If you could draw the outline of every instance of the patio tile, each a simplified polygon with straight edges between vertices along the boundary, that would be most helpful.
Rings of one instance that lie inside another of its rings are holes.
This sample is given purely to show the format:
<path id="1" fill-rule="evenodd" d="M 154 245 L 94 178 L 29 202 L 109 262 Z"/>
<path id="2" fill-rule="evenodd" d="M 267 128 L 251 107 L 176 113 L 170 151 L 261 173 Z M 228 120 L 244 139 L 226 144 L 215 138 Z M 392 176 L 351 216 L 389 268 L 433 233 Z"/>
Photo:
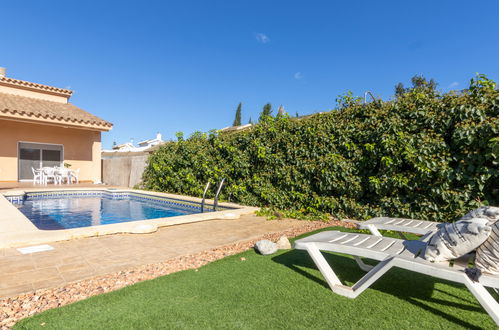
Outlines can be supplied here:
<path id="1" fill-rule="evenodd" d="M 95 273 L 98 274 L 105 274 L 117 272 L 126 270 L 140 265 L 146 264 L 148 264 L 141 261 L 140 262 L 136 260 L 130 260 L 128 261 L 112 263 L 105 264 L 93 265 Z"/>
<path id="2" fill-rule="evenodd" d="M 91 277 L 96 275 L 96 273 L 93 269 L 87 268 L 88 269 L 70 270 L 62 272 L 61 273 L 62 278 L 67 282 L 70 282 L 87 278 Z"/>
<path id="3" fill-rule="evenodd" d="M 36 281 L 35 281 L 31 283 L 34 290 L 50 288 L 56 287 L 62 285 L 67 282 L 65 280 L 62 276 L 57 277 L 48 278 Z"/>
<path id="4" fill-rule="evenodd" d="M 0 297 L 8 297 L 16 295 L 16 296 L 20 294 L 29 292 L 33 290 L 33 287 L 31 283 L 26 283 L 26 284 L 11 286 L 4 288 L 0 288 Z"/>
<path id="5" fill-rule="evenodd" d="M 68 263 L 62 264 L 63 265 L 57 267 L 58 270 L 61 274 L 65 272 L 72 271 L 80 271 L 78 270 L 84 271 L 89 270 L 93 270 L 93 267 L 85 261 L 83 260 L 76 262 L 72 263 Z"/>
<path id="6" fill-rule="evenodd" d="M 20 258 L 14 259 L 7 257 L 1 258 L 0 263 L 0 274 L 10 274 L 22 272 L 31 270 L 35 269 L 35 265 L 33 261 L 30 256 L 22 256 L 26 258 Z"/>
<path id="7" fill-rule="evenodd" d="M 107 267 L 108 265 L 119 264 L 127 263 L 136 259 L 130 256 L 114 255 L 108 255 L 110 256 L 96 257 L 89 257 L 85 258 L 85 261 L 90 265 L 95 268 L 98 267 Z"/>
<path id="8" fill-rule="evenodd" d="M 82 250 L 70 248 L 60 248 L 56 243 L 54 244 L 49 244 L 55 249 L 53 250 L 47 251 L 31 254 L 35 258 L 52 257 L 56 258 L 66 256 L 78 256 Z"/>
<path id="9" fill-rule="evenodd" d="M 177 254 L 174 252 L 166 252 L 159 254 L 151 254 L 149 253 L 135 256 L 139 260 L 140 260 L 141 264 L 145 264 L 158 263 L 166 260 L 176 256 Z"/>
<path id="10" fill-rule="evenodd" d="M 36 268 L 41 268 L 55 266 L 61 266 L 65 264 L 69 264 L 78 262 L 83 260 L 84 259 L 80 256 L 43 256 L 39 257 L 35 257 L 33 258 Z"/>
<path id="11" fill-rule="evenodd" d="M 15 275 L 9 274 L 4 275 L 0 276 L 0 288 L 5 288 L 11 286 L 22 285 L 34 282 L 42 278 L 52 278 L 59 277 L 59 271 L 54 267 L 50 268 L 46 268 L 37 270 L 33 270 L 21 272 L 16 273 Z"/>
<path id="12" fill-rule="evenodd" d="M 5 249 L 1 249 L 0 256 L 18 256 L 22 255 L 21 251 L 20 253 L 16 248 L 9 248 Z"/>
<path id="13" fill-rule="evenodd" d="M 79 249 L 79 256 L 96 255 L 104 255 L 113 254 L 111 253 L 113 252 L 106 247 L 97 246 L 99 247 L 88 245 L 90 246 L 81 246 Z"/>

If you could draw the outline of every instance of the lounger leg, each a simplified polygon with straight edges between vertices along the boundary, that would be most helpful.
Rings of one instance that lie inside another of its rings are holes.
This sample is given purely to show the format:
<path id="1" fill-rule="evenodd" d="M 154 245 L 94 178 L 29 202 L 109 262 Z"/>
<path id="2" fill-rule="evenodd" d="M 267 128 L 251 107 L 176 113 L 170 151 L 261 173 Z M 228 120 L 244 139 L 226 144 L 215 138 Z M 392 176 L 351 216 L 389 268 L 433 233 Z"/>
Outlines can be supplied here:
<path id="1" fill-rule="evenodd" d="M 373 269 L 374 266 L 369 265 L 364 263 L 360 257 L 356 256 L 354 257 L 358 265 L 362 270 L 367 272 Z M 374 225 L 366 225 L 367 229 L 375 236 L 382 236 L 380 232 L 378 230 Z"/>
<path id="2" fill-rule="evenodd" d="M 356 256 L 354 257 L 360 269 L 366 272 L 370 271 L 374 266 L 366 264 L 363 261 L 360 257 Z"/>
<path id="3" fill-rule="evenodd" d="M 376 227 L 377 226 L 371 225 L 366 225 L 365 227 L 375 236 L 382 236 L 381 234 Z"/>
<path id="4" fill-rule="evenodd" d="M 393 257 L 383 260 L 374 267 L 356 283 L 351 287 L 343 285 L 330 266 L 318 248 L 312 242 L 311 244 L 307 244 L 306 249 L 329 285 L 332 291 L 337 294 L 350 298 L 355 298 L 359 295 L 391 268 L 393 265 Z"/>
<path id="5" fill-rule="evenodd" d="M 389 270 L 393 267 L 394 261 L 394 257 L 390 257 L 380 262 L 374 267 L 372 269 L 350 288 L 346 287 L 351 290 L 352 294 L 351 294 L 350 298 L 355 298 L 368 288 Z"/>
<path id="6" fill-rule="evenodd" d="M 382 235 L 379 231 L 375 225 L 365 225 L 366 228 L 375 236 L 382 236 Z M 402 239 L 407 240 L 407 238 L 402 232 L 398 231 L 397 232 L 397 233 Z"/>
<path id="7" fill-rule="evenodd" d="M 479 283 L 471 281 L 466 275 L 465 278 L 465 285 L 475 297 L 499 327 L 499 305 L 497 301 L 490 294 L 483 285 Z"/>
<path id="8" fill-rule="evenodd" d="M 360 257 L 355 256 L 355 260 L 359 266 L 359 268 L 366 272 L 370 271 L 374 266 L 369 265 L 365 263 L 364 262 Z M 367 229 L 375 236 L 382 236 L 377 227 L 372 225 L 366 225 Z"/>
<path id="9" fill-rule="evenodd" d="M 408 238 L 401 232 L 397 232 L 398 235 L 404 240 L 408 240 Z"/>
<path id="10" fill-rule="evenodd" d="M 338 285 L 343 285 L 339 279 L 334 272 L 320 251 L 313 243 L 311 244 L 307 244 L 306 248 L 309 254 L 322 274 L 333 291 L 334 291 L 334 287 Z"/>

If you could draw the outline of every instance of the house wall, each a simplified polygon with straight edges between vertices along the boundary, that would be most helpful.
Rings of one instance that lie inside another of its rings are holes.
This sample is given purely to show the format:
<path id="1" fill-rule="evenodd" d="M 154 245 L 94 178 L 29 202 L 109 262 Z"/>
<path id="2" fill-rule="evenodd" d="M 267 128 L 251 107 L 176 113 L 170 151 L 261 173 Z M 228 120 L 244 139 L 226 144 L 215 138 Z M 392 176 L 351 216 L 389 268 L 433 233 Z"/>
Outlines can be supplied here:
<path id="1" fill-rule="evenodd" d="M 71 164 L 71 169 L 80 169 L 79 180 L 84 181 L 100 182 L 101 176 L 101 133 L 97 131 L 31 123 L 20 122 L 5 120 L 0 120 L 0 181 L 18 181 L 18 142 L 29 142 L 59 144 L 63 145 L 64 151 L 64 162 Z"/>

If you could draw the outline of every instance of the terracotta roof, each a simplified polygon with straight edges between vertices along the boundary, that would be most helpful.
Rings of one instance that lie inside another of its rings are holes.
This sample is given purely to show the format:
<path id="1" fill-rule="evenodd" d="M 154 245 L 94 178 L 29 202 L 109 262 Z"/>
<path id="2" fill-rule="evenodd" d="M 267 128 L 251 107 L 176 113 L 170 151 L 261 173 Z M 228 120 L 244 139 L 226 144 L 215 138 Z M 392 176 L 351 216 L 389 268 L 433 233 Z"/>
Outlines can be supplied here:
<path id="1" fill-rule="evenodd" d="M 24 89 L 41 91 L 48 92 L 54 94 L 68 97 L 72 95 L 72 91 L 68 89 L 59 88 L 40 84 L 21 80 L 5 77 L 0 77 L 0 85 L 14 86 L 19 87 Z"/>
<path id="2" fill-rule="evenodd" d="M 0 93 L 0 116 L 14 117 L 28 120 L 57 122 L 64 124 L 96 128 L 102 130 L 108 130 L 112 128 L 112 124 L 77 107 L 69 103 L 62 103 L 27 97 L 4 93 Z"/>

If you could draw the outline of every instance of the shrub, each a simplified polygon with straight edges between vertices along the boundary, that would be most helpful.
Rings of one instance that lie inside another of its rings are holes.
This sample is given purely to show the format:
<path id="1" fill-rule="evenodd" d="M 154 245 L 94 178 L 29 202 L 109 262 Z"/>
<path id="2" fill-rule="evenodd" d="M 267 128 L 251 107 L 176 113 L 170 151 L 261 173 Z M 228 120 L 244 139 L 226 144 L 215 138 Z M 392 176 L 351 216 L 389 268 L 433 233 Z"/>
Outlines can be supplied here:
<path id="1" fill-rule="evenodd" d="M 415 88 L 399 95 L 393 101 L 362 104 L 355 102 L 338 102 L 343 105 L 336 110 L 302 119 L 266 116 L 260 123 L 245 131 L 226 133 L 196 133 L 187 139 L 167 143 L 151 155 L 144 176 L 144 185 L 146 189 L 201 196 L 206 180 L 219 181 L 223 176 L 228 180 L 220 198 L 240 203 L 283 210 L 285 214 L 314 216 L 327 213 L 339 218 L 345 217 L 364 218 L 383 215 L 439 220 L 450 220 L 481 204 L 499 204 L 499 92 L 492 81 L 483 76 L 472 79 L 469 90 L 440 94 L 430 88 Z"/>

